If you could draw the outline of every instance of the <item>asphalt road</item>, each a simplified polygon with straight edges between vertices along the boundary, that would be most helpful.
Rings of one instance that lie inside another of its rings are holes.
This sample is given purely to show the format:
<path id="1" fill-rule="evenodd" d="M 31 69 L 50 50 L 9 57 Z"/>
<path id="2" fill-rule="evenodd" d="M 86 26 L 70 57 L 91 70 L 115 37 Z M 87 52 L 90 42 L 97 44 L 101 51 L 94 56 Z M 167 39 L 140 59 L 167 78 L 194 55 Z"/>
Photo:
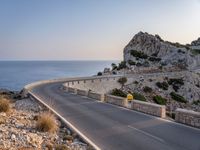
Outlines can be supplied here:
<path id="1" fill-rule="evenodd" d="M 63 117 L 67 120 L 73 125 L 88 138 L 92 141 L 99 147 L 103 150 L 200 150 L 200 130 L 175 123 L 163 120 L 152 116 L 146 115 L 141 113 L 105 103 L 99 102 L 95 100 L 65 92 L 60 88 L 62 84 L 60 83 L 49 83 L 51 84 L 46 84 L 35 87 L 32 92 L 40 98 L 46 103 L 51 106 Z"/>

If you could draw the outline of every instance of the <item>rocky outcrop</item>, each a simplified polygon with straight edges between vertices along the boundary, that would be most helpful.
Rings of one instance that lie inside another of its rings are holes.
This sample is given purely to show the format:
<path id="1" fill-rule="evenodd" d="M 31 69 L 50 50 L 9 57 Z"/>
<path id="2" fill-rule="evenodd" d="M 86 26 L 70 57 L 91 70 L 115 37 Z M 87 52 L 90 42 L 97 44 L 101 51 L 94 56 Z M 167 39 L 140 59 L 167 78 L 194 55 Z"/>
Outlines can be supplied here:
<path id="1" fill-rule="evenodd" d="M 173 43 L 166 41 L 162 40 L 159 35 L 154 35 L 156 36 L 147 33 L 141 32 L 137 33 L 124 49 L 124 59 L 129 67 L 131 64 L 135 64 L 137 66 L 149 67 L 156 66 L 168 66 L 166 67 L 173 66 L 178 67 L 182 69 L 192 69 L 198 66 L 200 66 L 200 56 L 198 52 L 196 51 L 194 52 L 192 47 L 184 45 L 182 45 L 178 43 Z M 197 42 L 193 42 L 194 45 L 194 43 L 199 43 Z"/>
<path id="2" fill-rule="evenodd" d="M 191 42 L 191 45 L 194 46 L 200 46 L 200 38 L 198 38 L 198 39 Z"/>

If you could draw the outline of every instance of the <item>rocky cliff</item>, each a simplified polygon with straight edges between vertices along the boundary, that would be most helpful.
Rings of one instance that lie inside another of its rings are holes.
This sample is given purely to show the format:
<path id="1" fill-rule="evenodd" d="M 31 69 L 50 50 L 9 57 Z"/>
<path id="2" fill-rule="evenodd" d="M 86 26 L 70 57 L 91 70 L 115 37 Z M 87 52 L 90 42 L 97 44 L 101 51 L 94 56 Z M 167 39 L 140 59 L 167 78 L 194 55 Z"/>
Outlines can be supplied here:
<path id="1" fill-rule="evenodd" d="M 182 44 L 165 41 L 158 35 L 153 35 L 146 33 L 142 32 L 138 32 L 140 33 L 136 34 L 124 49 L 124 59 L 126 62 L 128 66 L 141 66 L 146 67 L 165 66 L 169 67 L 174 66 L 178 67 L 182 69 L 193 69 L 200 66 L 200 39 L 197 40 L 192 42 L 191 45 L 182 45 Z"/>

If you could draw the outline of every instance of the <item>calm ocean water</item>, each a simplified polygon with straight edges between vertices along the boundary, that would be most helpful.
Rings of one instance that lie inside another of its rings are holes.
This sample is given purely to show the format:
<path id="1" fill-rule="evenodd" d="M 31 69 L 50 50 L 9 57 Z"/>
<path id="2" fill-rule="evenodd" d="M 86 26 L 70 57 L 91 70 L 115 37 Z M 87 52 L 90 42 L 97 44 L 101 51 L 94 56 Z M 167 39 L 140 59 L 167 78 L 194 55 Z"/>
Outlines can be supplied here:
<path id="1" fill-rule="evenodd" d="M 4 88 L 12 90 L 21 90 L 24 86 L 25 85 L 32 82 L 40 80 L 57 78 L 62 77 L 72 77 L 85 76 L 89 76 L 97 74 L 98 71 L 102 71 L 105 67 L 110 67 L 111 63 L 117 63 L 120 61 L 0 61 L 0 88 Z"/>

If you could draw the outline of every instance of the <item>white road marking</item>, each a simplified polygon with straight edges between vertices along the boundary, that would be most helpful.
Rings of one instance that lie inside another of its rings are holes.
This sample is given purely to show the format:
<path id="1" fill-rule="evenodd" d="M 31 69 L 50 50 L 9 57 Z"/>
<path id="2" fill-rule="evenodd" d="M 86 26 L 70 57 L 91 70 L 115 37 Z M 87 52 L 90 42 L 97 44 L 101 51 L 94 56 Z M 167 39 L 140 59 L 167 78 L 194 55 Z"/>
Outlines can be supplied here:
<path id="1" fill-rule="evenodd" d="M 144 131 L 136 128 L 130 125 L 128 125 L 128 127 L 137 131 L 148 136 L 153 138 L 163 143 L 166 142 L 164 140 L 158 137 Z"/>
<path id="2" fill-rule="evenodd" d="M 92 141 L 87 137 L 73 125 L 58 113 L 57 112 L 56 110 L 55 110 L 47 104 L 44 102 L 38 97 L 30 91 L 29 90 L 29 94 L 30 94 L 36 99 L 39 101 L 48 108 L 54 113 L 61 119 L 73 130 L 77 133 L 86 141 L 91 145 L 97 150 L 101 150 L 101 148 L 99 147 Z"/>

